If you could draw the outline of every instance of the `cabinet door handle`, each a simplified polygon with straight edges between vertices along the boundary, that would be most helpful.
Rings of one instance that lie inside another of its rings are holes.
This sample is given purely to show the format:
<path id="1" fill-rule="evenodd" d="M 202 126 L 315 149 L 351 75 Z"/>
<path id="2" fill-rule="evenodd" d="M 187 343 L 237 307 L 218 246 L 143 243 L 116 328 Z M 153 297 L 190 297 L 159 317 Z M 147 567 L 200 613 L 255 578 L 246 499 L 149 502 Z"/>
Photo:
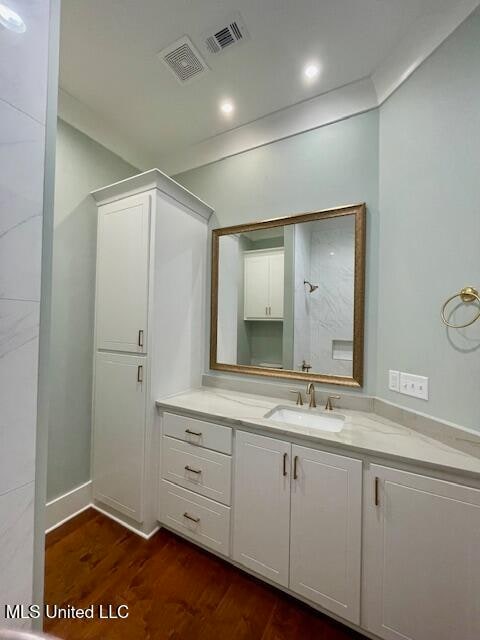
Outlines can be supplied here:
<path id="1" fill-rule="evenodd" d="M 294 458 L 293 471 L 293 478 L 296 480 L 298 477 L 297 468 L 298 460 L 298 456 L 295 456 Z"/>
<path id="2" fill-rule="evenodd" d="M 191 472 L 197 474 L 201 474 L 202 472 L 202 470 L 196 469 L 193 468 L 188 465 L 187 465 L 184 467 L 186 471 Z"/>
<path id="3" fill-rule="evenodd" d="M 376 475 L 374 482 L 374 502 L 375 506 L 379 506 L 379 479 Z"/>
<path id="4" fill-rule="evenodd" d="M 143 347 L 144 345 L 144 330 L 142 329 L 141 328 L 138 332 L 138 345 L 139 347 Z"/>
<path id="5" fill-rule="evenodd" d="M 266 306 L 265 309 L 265 315 L 268 316 L 268 306 Z"/>
<path id="6" fill-rule="evenodd" d="M 202 436 L 202 432 L 196 432 L 191 430 L 187 428 L 186 430 L 185 428 L 185 433 L 187 434 L 196 436 L 200 437 Z"/>
<path id="7" fill-rule="evenodd" d="M 138 365 L 137 370 L 137 382 L 142 383 L 143 381 L 143 365 Z"/>
<path id="8" fill-rule="evenodd" d="M 271 306 L 269 306 L 269 316 L 271 316 Z"/>
<path id="9" fill-rule="evenodd" d="M 283 476 L 287 476 L 287 453 L 284 453 L 283 456 Z"/>
<path id="10" fill-rule="evenodd" d="M 186 512 L 182 515 L 189 520 L 194 521 L 192 522 L 198 523 L 200 522 L 200 518 L 198 517 L 194 517 L 190 515 Z"/>

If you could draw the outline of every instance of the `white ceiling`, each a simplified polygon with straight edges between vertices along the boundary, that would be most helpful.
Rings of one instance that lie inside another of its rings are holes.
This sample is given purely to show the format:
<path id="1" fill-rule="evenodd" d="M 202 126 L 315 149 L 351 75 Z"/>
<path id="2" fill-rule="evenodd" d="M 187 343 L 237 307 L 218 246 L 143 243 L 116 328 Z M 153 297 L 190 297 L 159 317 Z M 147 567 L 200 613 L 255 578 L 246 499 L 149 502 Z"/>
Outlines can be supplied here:
<path id="1" fill-rule="evenodd" d="M 75 99 L 101 122 L 129 140 L 147 163 L 174 154 L 270 114 L 364 78 L 377 75 L 382 79 L 383 67 L 401 48 L 402 42 L 409 43 L 420 24 L 423 38 L 428 37 L 427 28 L 438 26 L 437 16 L 449 16 L 460 5 L 466 5 L 470 11 L 477 2 L 469 0 L 102 0 L 62 0 L 60 84 L 68 100 Z M 155 55 L 182 35 L 188 34 L 212 70 L 181 86 Z M 232 11 L 240 11 L 252 39 L 215 56 L 209 55 L 203 46 L 201 36 L 204 31 L 221 23 Z M 309 60 L 318 60 L 323 68 L 318 81 L 308 85 L 302 79 L 302 69 Z M 231 98 L 236 106 L 233 117 L 225 118 L 219 113 L 218 104 L 224 98 Z"/>

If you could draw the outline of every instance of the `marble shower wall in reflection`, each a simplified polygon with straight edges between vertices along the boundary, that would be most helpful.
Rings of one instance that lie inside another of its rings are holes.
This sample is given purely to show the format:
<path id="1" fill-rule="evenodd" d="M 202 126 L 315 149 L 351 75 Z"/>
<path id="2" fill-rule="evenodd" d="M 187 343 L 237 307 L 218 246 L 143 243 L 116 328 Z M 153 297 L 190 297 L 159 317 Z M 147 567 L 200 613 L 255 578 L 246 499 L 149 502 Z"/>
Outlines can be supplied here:
<path id="1" fill-rule="evenodd" d="M 293 368 L 300 371 L 303 360 L 312 365 L 311 358 L 311 352 L 310 343 L 311 339 L 310 320 L 310 301 L 303 281 L 310 278 L 311 250 L 311 227 L 309 223 L 295 225 L 294 232 L 294 350 L 293 348 L 294 357 Z"/>
<path id="2" fill-rule="evenodd" d="M 0 26 L 0 424 L 0 626 L 24 626 L 26 621 L 4 621 L 4 603 L 32 603 L 35 452 L 39 318 L 41 271 L 42 223 L 50 2 L 46 0 L 5 0 L 5 4 L 20 15 L 26 26 L 25 33 L 16 33 Z"/>
<path id="3" fill-rule="evenodd" d="M 304 359 L 312 366 L 312 371 L 337 375 L 352 376 L 353 317 L 354 301 L 354 267 L 355 223 L 354 216 L 345 216 L 316 221 L 295 226 L 295 365 L 300 365 Z M 303 283 L 304 279 L 319 287 L 311 294 Z"/>

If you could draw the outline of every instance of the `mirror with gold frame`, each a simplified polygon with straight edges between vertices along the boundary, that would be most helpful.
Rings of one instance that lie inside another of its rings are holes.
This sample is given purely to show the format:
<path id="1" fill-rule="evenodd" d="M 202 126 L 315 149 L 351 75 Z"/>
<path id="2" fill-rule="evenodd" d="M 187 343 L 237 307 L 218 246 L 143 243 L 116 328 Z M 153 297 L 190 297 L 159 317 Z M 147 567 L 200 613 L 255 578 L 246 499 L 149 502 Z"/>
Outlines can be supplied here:
<path id="1" fill-rule="evenodd" d="M 210 356 L 210 369 L 255 375 L 313 381 L 361 388 L 363 381 L 366 204 L 359 204 L 311 213 L 216 229 L 212 233 L 211 339 Z"/>

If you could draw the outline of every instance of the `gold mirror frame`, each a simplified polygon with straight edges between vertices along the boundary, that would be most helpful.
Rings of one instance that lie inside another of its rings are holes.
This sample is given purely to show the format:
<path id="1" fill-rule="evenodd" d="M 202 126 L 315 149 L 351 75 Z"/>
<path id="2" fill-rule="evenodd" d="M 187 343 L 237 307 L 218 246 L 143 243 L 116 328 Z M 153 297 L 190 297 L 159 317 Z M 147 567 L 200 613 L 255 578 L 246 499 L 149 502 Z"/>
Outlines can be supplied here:
<path id="1" fill-rule="evenodd" d="M 350 387 L 363 387 L 364 351 L 364 318 L 365 296 L 365 257 L 366 235 L 366 207 L 364 203 L 331 209 L 262 221 L 257 223 L 238 225 L 212 230 L 211 305 L 210 368 L 215 370 L 254 375 L 339 385 Z M 218 298 L 219 264 L 219 240 L 222 236 L 319 220 L 348 215 L 355 215 L 355 223 L 354 323 L 352 376 L 342 376 L 304 372 L 292 370 L 282 370 L 245 365 L 235 365 L 217 362 Z"/>

